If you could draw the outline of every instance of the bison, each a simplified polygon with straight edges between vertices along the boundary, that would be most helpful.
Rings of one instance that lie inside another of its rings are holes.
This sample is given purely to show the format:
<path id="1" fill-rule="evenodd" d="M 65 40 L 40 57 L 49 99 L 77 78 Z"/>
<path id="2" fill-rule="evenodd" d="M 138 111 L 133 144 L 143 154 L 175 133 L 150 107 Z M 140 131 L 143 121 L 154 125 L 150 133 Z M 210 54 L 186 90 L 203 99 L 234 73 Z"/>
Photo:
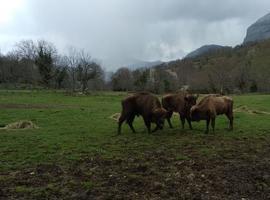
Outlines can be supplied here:
<path id="1" fill-rule="evenodd" d="M 162 99 L 162 106 L 168 111 L 167 118 L 168 123 L 171 129 L 172 127 L 171 120 L 170 120 L 174 111 L 175 112 L 179 113 L 180 119 L 182 123 L 182 127 L 184 130 L 185 120 L 186 119 L 187 119 L 190 129 L 192 129 L 191 121 L 190 116 L 190 110 L 192 106 L 196 104 L 196 101 L 198 97 L 198 95 L 194 95 L 182 92 L 180 93 L 175 94 L 171 94 L 165 95 Z"/>
<path id="2" fill-rule="evenodd" d="M 135 116 L 142 116 L 145 124 L 149 133 L 151 133 L 151 122 L 156 124 L 156 128 L 152 131 L 153 132 L 157 131 L 159 129 L 163 129 L 165 119 L 167 115 L 167 111 L 163 108 L 162 107 L 160 102 L 158 98 L 153 95 L 149 93 L 143 92 L 140 93 L 137 93 L 126 98 L 122 101 L 122 110 L 121 115 L 118 121 L 118 134 L 121 134 L 121 126 L 124 121 L 126 121 L 132 131 L 135 133 L 135 130 L 132 124 L 134 120 Z"/>
<path id="3" fill-rule="evenodd" d="M 215 118 L 219 115 L 225 114 L 229 120 L 229 129 L 232 130 L 233 128 L 233 102 L 232 98 L 226 96 L 216 95 L 209 95 L 205 97 L 198 103 L 199 104 L 193 106 L 191 109 L 190 113 L 191 117 L 191 120 L 194 121 L 206 120 L 206 129 L 205 133 L 209 133 L 209 124 L 211 120 L 211 125 L 213 129 L 213 133 L 215 130 Z"/>

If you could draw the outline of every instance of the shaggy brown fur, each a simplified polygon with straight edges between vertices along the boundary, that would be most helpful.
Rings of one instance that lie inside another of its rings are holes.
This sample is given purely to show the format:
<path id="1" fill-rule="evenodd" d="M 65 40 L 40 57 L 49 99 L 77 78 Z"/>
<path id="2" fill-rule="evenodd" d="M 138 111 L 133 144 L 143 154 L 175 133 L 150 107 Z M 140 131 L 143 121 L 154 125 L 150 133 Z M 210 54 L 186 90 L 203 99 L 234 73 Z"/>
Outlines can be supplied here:
<path id="1" fill-rule="evenodd" d="M 233 128 L 233 102 L 232 98 L 225 96 L 217 96 L 212 95 L 204 97 L 197 105 L 196 105 L 191 108 L 191 117 L 192 121 L 195 121 L 206 120 L 206 133 L 210 132 L 209 131 L 209 126 L 210 120 L 214 132 L 215 126 L 215 119 L 217 115 L 220 115 L 225 114 L 229 120 L 230 122 L 229 127 L 231 131 Z"/>
<path id="2" fill-rule="evenodd" d="M 121 132 L 121 126 L 124 121 L 126 121 L 129 126 L 135 134 L 135 130 L 132 124 L 134 120 L 135 116 L 137 116 L 141 115 L 147 128 L 149 134 L 151 131 L 151 122 L 156 124 L 156 128 L 152 131 L 154 132 L 158 130 L 159 129 L 163 129 L 164 121 L 166 117 L 167 113 L 167 111 L 166 110 L 162 108 L 161 104 L 158 98 L 151 94 L 150 93 L 142 92 L 143 93 L 138 93 L 133 95 L 126 98 L 122 101 L 122 110 L 121 115 L 119 119 L 118 126 L 118 134 L 122 133 Z"/>
<path id="3" fill-rule="evenodd" d="M 196 96 L 186 93 L 182 92 L 180 93 L 175 94 L 171 94 L 165 95 L 162 99 L 162 106 L 168 111 L 167 120 L 170 127 L 171 128 L 173 128 L 170 120 L 172 116 L 173 112 L 175 112 L 179 113 L 180 119 L 182 123 L 182 127 L 184 130 L 185 119 L 187 119 L 190 129 L 192 129 L 191 121 L 190 116 L 190 110 L 192 106 L 196 104 L 196 101 L 198 97 L 198 95 Z"/>

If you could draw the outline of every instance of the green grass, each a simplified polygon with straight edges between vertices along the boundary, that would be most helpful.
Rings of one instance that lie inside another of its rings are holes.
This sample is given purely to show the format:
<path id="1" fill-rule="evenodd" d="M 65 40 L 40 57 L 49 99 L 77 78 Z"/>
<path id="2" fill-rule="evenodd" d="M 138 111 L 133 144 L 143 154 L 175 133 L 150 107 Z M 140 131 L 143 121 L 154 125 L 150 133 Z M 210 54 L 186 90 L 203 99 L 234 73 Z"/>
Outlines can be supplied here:
<path id="1" fill-rule="evenodd" d="M 77 199 L 89 197 L 93 192 L 92 198 L 111 199 L 115 197 L 130 199 L 136 199 L 133 195 L 137 187 L 139 196 L 146 197 L 156 197 L 146 195 L 149 187 L 154 187 L 154 190 L 160 191 L 160 187 L 165 187 L 170 182 L 171 191 L 175 191 L 174 183 L 183 188 L 178 192 L 189 198 L 189 187 L 182 187 L 184 180 L 194 181 L 192 185 L 203 184 L 208 182 L 197 182 L 193 177 L 210 176 L 219 177 L 224 175 L 221 169 L 228 170 L 241 168 L 250 169 L 255 161 L 258 165 L 255 171 L 259 177 L 269 165 L 270 115 L 266 114 L 253 114 L 242 112 L 235 112 L 234 132 L 227 131 L 228 122 L 225 116 L 219 116 L 216 121 L 216 133 L 204 134 L 205 122 L 193 123 L 194 130 L 181 129 L 178 115 L 173 117 L 174 129 L 169 129 L 167 123 L 163 131 L 148 135 L 141 118 L 136 118 L 134 124 L 137 133 L 133 134 L 127 125 L 123 124 L 122 135 L 116 137 L 117 129 L 117 123 L 108 117 L 121 111 L 121 100 L 128 94 L 124 93 L 102 92 L 85 96 L 80 95 L 72 96 L 60 91 L 2 91 L 0 93 L 0 126 L 21 120 L 31 120 L 40 128 L 31 130 L 0 130 L 0 197 L 6 194 L 3 199 Z M 243 95 L 234 97 L 235 108 L 244 106 L 252 110 L 270 112 L 270 95 Z M 263 179 L 257 179 L 267 186 L 260 191 L 267 192 L 268 182 Z M 163 192 L 167 193 L 164 198 L 171 197 L 172 194 L 168 188 Z M 231 198 L 221 192 L 217 194 L 222 199 Z M 234 173 L 235 184 L 239 185 L 237 177 L 240 173 Z M 251 183 L 257 184 L 257 180 L 253 179 Z M 250 178 L 248 170 L 245 178 Z M 225 182 L 217 182 L 218 186 Z M 228 183 L 232 179 L 228 176 Z M 183 177 L 182 182 L 178 179 Z"/>
<path id="2" fill-rule="evenodd" d="M 202 154 L 212 154 L 215 150 L 199 146 L 199 141 L 203 138 L 220 138 L 224 139 L 228 138 L 269 136 L 270 132 L 270 116 L 244 113 L 235 113 L 235 130 L 231 132 L 226 131 L 227 123 L 227 119 L 222 116 L 217 118 L 216 133 L 208 135 L 203 134 L 205 127 L 205 122 L 193 123 L 194 131 L 180 129 L 178 117 L 173 118 L 174 129 L 169 129 L 168 126 L 162 131 L 153 136 L 147 134 L 141 118 L 135 120 L 134 126 L 138 132 L 137 134 L 132 134 L 127 125 L 123 125 L 122 136 L 115 137 L 117 123 L 108 117 L 121 110 L 120 101 L 127 94 L 121 93 L 99 93 L 88 96 L 69 96 L 62 92 L 16 91 L 0 91 L 0 105 L 14 104 L 14 108 L 1 108 L 0 116 L 1 124 L 6 124 L 21 120 L 32 120 L 40 128 L 33 130 L 0 130 L 0 170 L 7 170 L 24 168 L 42 163 L 54 162 L 66 164 L 79 160 L 85 157 L 98 154 L 108 158 L 116 156 L 124 156 L 128 153 L 140 154 L 140 152 L 162 147 L 167 146 L 181 148 L 181 146 L 188 144 L 195 144 Z M 251 109 L 258 109 L 264 111 L 270 111 L 270 95 L 245 95 L 234 97 L 235 106 L 244 105 Z M 16 108 L 15 104 L 30 104 L 35 108 Z M 33 105 L 40 105 L 37 109 Z M 48 107 L 42 109 L 43 105 Z"/>

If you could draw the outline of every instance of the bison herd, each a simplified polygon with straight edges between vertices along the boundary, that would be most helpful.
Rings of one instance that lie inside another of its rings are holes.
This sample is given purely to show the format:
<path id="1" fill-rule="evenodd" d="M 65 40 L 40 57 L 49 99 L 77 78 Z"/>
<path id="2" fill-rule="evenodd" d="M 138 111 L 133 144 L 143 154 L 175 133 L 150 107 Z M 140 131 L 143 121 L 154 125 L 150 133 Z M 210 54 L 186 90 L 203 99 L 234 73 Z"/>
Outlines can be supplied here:
<path id="1" fill-rule="evenodd" d="M 192 125 L 191 122 L 194 121 L 206 120 L 206 129 L 205 133 L 209 133 L 209 127 L 210 121 L 213 131 L 215 130 L 215 120 L 218 114 L 219 115 L 225 114 L 229 120 L 229 129 L 232 130 L 233 128 L 233 102 L 232 98 L 225 96 L 216 94 L 208 95 L 204 97 L 197 103 L 198 95 L 189 94 L 188 92 L 181 92 L 174 94 L 169 94 L 162 97 L 162 101 L 160 102 L 159 98 L 150 93 L 146 92 L 142 92 L 140 93 L 136 93 L 129 96 L 122 100 L 122 111 L 118 121 L 118 134 L 121 134 L 121 127 L 124 121 L 126 122 L 134 133 L 136 132 L 133 126 L 133 122 L 136 116 L 142 116 L 146 127 L 147 127 L 148 133 L 163 129 L 165 120 L 166 119 L 171 129 L 173 128 L 170 120 L 174 112 L 178 113 L 181 121 L 182 127 L 184 130 L 185 121 L 187 121 L 190 129 L 192 129 Z M 156 127 L 151 131 L 151 123 L 156 124 Z"/>

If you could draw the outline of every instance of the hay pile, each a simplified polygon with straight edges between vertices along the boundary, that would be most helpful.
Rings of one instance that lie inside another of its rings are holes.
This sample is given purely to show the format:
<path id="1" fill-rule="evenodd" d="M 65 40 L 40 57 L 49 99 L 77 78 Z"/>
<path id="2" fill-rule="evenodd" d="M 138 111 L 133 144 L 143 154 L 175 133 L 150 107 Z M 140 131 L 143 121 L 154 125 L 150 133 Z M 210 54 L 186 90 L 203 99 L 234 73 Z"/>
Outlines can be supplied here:
<path id="1" fill-rule="evenodd" d="M 3 128 L 0 129 L 10 130 L 25 129 L 34 129 L 38 128 L 32 121 L 22 120 L 21 121 L 15 122 L 7 125 Z"/>
<path id="2" fill-rule="evenodd" d="M 111 119 L 117 122 L 118 122 L 118 121 L 120 117 L 121 113 L 116 113 L 108 117 Z M 180 115 L 177 113 L 173 113 L 173 117 L 174 116 L 178 117 Z"/>
<path id="3" fill-rule="evenodd" d="M 120 113 L 116 113 L 112 115 L 109 117 L 109 118 L 117 122 L 118 122 L 119 118 L 121 114 Z"/>
<path id="4" fill-rule="evenodd" d="M 268 112 L 258 110 L 254 110 L 249 108 L 246 106 L 239 106 L 238 108 L 234 109 L 234 112 L 242 112 L 250 114 L 263 114 L 270 115 L 270 113 Z"/>

